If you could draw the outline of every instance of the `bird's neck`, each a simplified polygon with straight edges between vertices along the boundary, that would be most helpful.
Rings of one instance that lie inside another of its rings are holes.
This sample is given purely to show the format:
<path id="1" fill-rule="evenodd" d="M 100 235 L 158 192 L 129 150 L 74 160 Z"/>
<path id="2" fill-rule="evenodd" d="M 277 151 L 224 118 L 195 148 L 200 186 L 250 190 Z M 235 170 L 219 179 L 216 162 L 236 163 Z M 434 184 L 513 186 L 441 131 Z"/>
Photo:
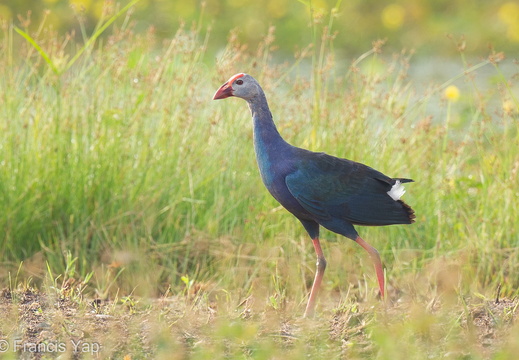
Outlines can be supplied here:
<path id="1" fill-rule="evenodd" d="M 276 197 L 275 193 L 276 189 L 275 182 L 280 176 L 284 178 L 282 173 L 287 171 L 289 160 L 291 157 L 292 146 L 287 143 L 280 135 L 275 125 L 264 94 L 261 98 L 257 99 L 259 101 L 248 101 L 253 119 L 254 147 L 255 148 L 256 158 L 262 179 L 264 183 L 271 193 Z"/>
<path id="2" fill-rule="evenodd" d="M 289 146 L 281 136 L 273 120 L 265 95 L 262 92 L 260 95 L 248 101 L 249 107 L 252 115 L 253 121 L 254 141 L 256 152 L 265 152 L 280 151 L 284 146 Z"/>

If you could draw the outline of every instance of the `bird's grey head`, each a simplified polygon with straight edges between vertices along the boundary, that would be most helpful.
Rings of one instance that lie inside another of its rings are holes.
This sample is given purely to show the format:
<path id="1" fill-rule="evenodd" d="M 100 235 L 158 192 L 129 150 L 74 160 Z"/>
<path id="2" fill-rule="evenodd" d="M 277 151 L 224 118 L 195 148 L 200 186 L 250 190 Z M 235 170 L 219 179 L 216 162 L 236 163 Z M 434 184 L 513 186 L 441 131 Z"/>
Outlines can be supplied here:
<path id="1" fill-rule="evenodd" d="M 223 99 L 232 96 L 242 98 L 248 101 L 259 95 L 262 91 L 258 83 L 251 75 L 240 73 L 233 76 L 217 90 L 212 100 Z"/>

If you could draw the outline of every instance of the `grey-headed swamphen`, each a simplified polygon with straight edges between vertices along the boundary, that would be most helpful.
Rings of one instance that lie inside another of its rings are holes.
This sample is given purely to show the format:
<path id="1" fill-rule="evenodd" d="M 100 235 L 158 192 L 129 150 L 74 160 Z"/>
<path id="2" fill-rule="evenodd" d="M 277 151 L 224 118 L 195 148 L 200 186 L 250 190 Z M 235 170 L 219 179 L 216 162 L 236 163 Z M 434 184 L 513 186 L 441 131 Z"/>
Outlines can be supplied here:
<path id="1" fill-rule="evenodd" d="M 250 75 L 241 73 L 233 76 L 215 92 L 213 99 L 222 99 L 233 96 L 246 100 L 252 113 L 253 123 L 254 144 L 257 161 L 263 182 L 270 193 L 281 205 L 298 218 L 312 239 L 317 258 L 317 269 L 305 312 L 305 316 L 313 315 L 317 296 L 326 266 L 326 262 L 319 241 L 319 225 L 355 241 L 368 252 L 374 264 L 382 298 L 384 294 L 384 276 L 382 264 L 378 251 L 359 236 L 353 225 L 376 226 L 413 223 L 415 218 L 414 211 L 400 199 L 405 191 L 402 184 L 414 180 L 402 178 L 391 178 L 372 168 L 356 162 L 306 150 L 288 144 L 280 135 L 274 123 L 264 92 L 256 80 Z"/>

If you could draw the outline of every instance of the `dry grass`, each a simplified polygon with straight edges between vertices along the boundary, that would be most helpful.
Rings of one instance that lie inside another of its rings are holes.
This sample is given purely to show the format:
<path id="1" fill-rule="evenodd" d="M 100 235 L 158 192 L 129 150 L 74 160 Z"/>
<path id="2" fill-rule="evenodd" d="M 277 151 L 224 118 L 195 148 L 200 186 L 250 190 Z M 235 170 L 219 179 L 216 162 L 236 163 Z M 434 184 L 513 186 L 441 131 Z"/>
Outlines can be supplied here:
<path id="1" fill-rule="evenodd" d="M 513 359 L 519 349 L 517 315 L 518 301 L 506 299 L 463 299 L 454 295 L 437 297 L 424 306 L 423 299 L 397 298 L 392 303 L 345 301 L 339 303 L 328 301 L 321 305 L 327 309 L 314 319 L 301 319 L 293 310 L 302 307 L 288 302 L 283 309 L 276 310 L 265 304 L 263 299 L 250 296 L 238 303 L 229 299 L 222 300 L 218 295 L 200 291 L 195 295 L 164 297 L 156 300 L 127 298 L 122 301 L 97 301 L 56 296 L 28 289 L 24 291 L 3 291 L 0 300 L 0 314 L 13 320 L 9 324 L 3 323 L 0 332 L 11 348 L 4 352 L 5 358 L 41 359 L 46 358 L 65 358 L 142 359 L 146 358 L 169 359 L 243 358 L 248 359 L 299 359 L 304 357 L 361 359 L 365 358 L 388 359 Z"/>

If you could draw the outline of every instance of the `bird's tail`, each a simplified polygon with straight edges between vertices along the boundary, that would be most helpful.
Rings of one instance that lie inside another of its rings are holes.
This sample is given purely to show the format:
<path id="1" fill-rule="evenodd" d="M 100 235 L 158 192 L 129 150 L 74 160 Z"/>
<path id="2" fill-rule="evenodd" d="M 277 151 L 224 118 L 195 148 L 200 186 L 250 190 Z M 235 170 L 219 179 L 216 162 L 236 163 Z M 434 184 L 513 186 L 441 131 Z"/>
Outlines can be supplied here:
<path id="1" fill-rule="evenodd" d="M 396 201 L 401 204 L 404 211 L 406 212 L 408 220 L 408 224 L 414 223 L 415 221 L 416 216 L 414 211 L 411 207 L 401 200 Z"/>
<path id="2" fill-rule="evenodd" d="M 408 220 L 409 220 L 409 224 L 416 222 L 415 221 L 416 216 L 414 211 L 411 207 L 401 200 L 397 200 L 402 206 L 402 207 L 407 214 Z M 414 180 L 406 178 L 396 178 L 395 180 L 401 181 L 399 182 L 401 183 L 405 183 L 414 182 Z"/>

